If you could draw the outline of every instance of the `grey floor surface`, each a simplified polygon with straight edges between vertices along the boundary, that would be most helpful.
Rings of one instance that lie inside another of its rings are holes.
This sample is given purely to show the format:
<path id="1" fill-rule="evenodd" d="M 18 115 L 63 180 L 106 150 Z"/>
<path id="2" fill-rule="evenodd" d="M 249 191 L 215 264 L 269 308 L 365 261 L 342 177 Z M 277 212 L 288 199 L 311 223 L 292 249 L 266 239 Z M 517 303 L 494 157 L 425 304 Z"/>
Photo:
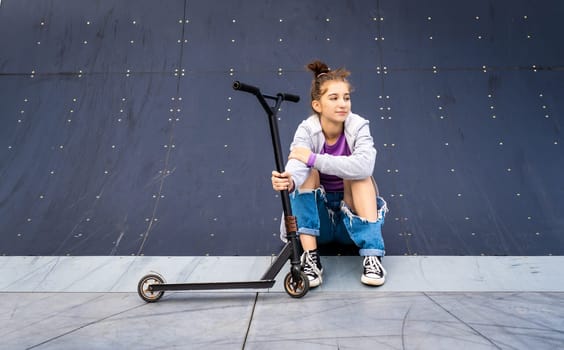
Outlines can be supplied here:
<path id="1" fill-rule="evenodd" d="M 217 291 L 213 292 L 167 292 L 158 303 L 147 304 L 138 297 L 135 287 L 139 278 L 151 270 L 157 270 L 170 282 L 191 282 L 258 279 L 269 266 L 272 257 L 0 257 L 0 271 L 3 277 L 0 282 L 0 349 L 358 349 L 564 349 L 564 276 L 560 271 L 564 257 L 398 257 L 385 258 L 389 279 L 384 287 L 370 288 L 360 284 L 360 257 L 324 257 L 325 279 L 321 287 L 312 290 L 302 299 L 292 299 L 284 292 L 279 282 L 270 290 Z M 278 276 L 279 281 L 289 270 L 285 267 Z"/>

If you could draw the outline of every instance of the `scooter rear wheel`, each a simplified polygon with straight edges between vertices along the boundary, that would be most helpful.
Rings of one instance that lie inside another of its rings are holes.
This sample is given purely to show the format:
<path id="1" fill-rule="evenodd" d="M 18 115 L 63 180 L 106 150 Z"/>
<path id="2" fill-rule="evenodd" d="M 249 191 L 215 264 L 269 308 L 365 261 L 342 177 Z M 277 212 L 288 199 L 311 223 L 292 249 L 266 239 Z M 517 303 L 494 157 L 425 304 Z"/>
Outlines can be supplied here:
<path id="1" fill-rule="evenodd" d="M 154 291 L 150 290 L 150 285 L 161 284 L 165 282 L 163 277 L 156 273 L 152 273 L 142 277 L 138 284 L 137 290 L 140 297 L 147 303 L 156 302 L 164 295 L 164 291 Z"/>
<path id="2" fill-rule="evenodd" d="M 309 290 L 309 280 L 306 275 L 302 272 L 299 273 L 299 277 L 296 281 L 292 276 L 292 272 L 289 272 L 286 276 L 284 280 L 284 286 L 285 290 L 291 297 L 296 298 L 300 298 L 306 295 Z"/>

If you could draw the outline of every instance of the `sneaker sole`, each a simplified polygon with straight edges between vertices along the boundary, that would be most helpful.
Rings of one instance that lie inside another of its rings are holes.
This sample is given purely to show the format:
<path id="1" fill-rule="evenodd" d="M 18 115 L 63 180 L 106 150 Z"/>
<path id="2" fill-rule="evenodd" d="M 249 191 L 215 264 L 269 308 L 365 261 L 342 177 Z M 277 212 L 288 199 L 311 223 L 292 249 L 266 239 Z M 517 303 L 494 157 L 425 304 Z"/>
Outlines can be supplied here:
<path id="1" fill-rule="evenodd" d="M 362 275 L 361 278 L 361 282 L 366 285 L 375 286 L 380 286 L 384 284 L 385 282 L 385 278 L 378 279 L 374 279 L 366 277 L 367 276 Z"/>
<path id="2" fill-rule="evenodd" d="M 316 279 L 314 280 L 310 280 L 309 282 L 309 286 L 310 288 L 314 288 L 320 286 L 322 282 L 321 281 L 320 279 Z"/>

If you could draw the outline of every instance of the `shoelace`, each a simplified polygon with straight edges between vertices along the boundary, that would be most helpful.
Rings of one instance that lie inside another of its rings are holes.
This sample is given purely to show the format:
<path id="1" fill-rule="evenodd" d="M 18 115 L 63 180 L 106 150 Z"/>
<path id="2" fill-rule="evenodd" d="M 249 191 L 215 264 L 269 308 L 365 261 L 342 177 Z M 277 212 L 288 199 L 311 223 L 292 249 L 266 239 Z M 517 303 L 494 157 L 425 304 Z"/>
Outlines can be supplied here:
<path id="1" fill-rule="evenodd" d="M 302 264 L 304 273 L 307 275 L 314 276 L 318 276 L 319 270 L 316 263 L 312 257 L 308 252 L 304 252 L 304 258 Z"/>
<path id="2" fill-rule="evenodd" d="M 382 275 L 383 273 L 381 267 L 380 269 L 380 264 L 377 258 L 378 257 L 370 256 L 368 257 L 367 257 L 364 263 L 364 267 L 366 270 L 365 274 L 366 273 L 373 273 L 378 275 Z"/>

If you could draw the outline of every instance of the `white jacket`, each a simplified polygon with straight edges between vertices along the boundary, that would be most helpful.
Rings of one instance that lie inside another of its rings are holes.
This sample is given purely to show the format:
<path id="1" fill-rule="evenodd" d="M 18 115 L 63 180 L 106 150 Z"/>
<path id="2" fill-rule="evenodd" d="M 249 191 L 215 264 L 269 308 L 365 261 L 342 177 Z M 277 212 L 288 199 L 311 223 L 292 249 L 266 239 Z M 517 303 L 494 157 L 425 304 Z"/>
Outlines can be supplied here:
<path id="1" fill-rule="evenodd" d="M 316 159 L 313 167 L 323 173 L 329 175 L 334 175 L 344 179 L 357 180 L 372 176 L 376 157 L 376 151 L 370 131 L 369 126 L 369 121 L 356 114 L 350 113 L 345 120 L 345 126 L 344 131 L 346 140 L 350 150 L 351 156 L 337 156 L 326 154 L 319 154 L 324 146 L 325 139 L 318 116 L 313 115 L 301 122 L 296 131 L 290 149 L 297 147 L 304 147 L 309 149 L 316 154 Z M 305 164 L 300 161 L 291 158 L 286 165 L 285 171 L 290 173 L 294 182 L 294 188 L 299 188 L 307 178 L 311 169 Z"/>

